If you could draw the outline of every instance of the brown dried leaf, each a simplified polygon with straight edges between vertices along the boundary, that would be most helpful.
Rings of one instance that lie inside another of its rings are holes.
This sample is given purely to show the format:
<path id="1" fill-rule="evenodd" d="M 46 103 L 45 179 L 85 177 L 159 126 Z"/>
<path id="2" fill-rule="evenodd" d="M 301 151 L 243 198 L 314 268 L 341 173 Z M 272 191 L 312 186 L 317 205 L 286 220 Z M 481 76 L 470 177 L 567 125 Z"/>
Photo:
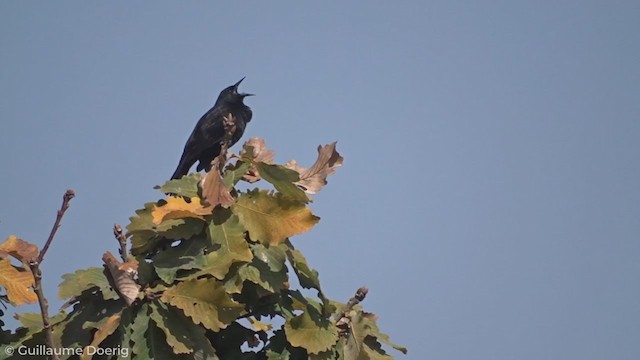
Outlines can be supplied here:
<path id="1" fill-rule="evenodd" d="M 140 287 L 133 278 L 137 275 L 138 266 L 138 262 L 132 258 L 126 262 L 123 263 L 119 261 L 108 251 L 101 257 L 111 276 L 112 283 L 122 299 L 130 306 L 137 297 L 140 291 Z"/>
<path id="2" fill-rule="evenodd" d="M 203 219 L 205 215 L 210 215 L 213 209 L 212 207 L 203 205 L 199 198 L 193 197 L 189 203 L 182 197 L 169 196 L 166 201 L 165 205 L 159 207 L 155 205 L 152 214 L 154 224 L 159 225 L 165 220 L 179 218 L 194 218 Z"/>
<path id="3" fill-rule="evenodd" d="M 252 164 L 249 169 L 245 175 L 243 175 L 242 180 L 244 180 L 250 183 L 254 183 L 260 180 L 261 180 L 261 176 L 260 176 L 258 171 L 255 166 L 255 165 Z"/>
<path id="4" fill-rule="evenodd" d="M 251 160 L 254 162 L 261 162 L 269 164 L 273 164 L 274 155 L 274 151 L 267 149 L 264 139 L 255 137 L 248 139 L 243 146 L 243 150 L 240 152 L 240 156 L 248 156 L 246 149 L 248 147 L 253 147 L 253 152 Z"/>
<path id="5" fill-rule="evenodd" d="M 0 244 L 0 258 L 5 258 L 10 255 L 25 264 L 25 268 L 28 268 L 29 263 L 37 258 L 39 254 L 38 248 L 34 245 L 19 238 L 14 235 L 10 235 L 5 242 Z"/>
<path id="6" fill-rule="evenodd" d="M 335 168 L 342 166 L 343 162 L 343 157 L 335 150 L 336 142 L 322 146 L 318 146 L 318 157 L 316 161 L 311 167 L 307 169 L 298 165 L 296 161 L 292 159 L 283 166 L 296 171 L 300 174 L 300 180 L 294 183 L 307 193 L 314 194 L 318 192 L 323 186 L 327 184 L 327 177 L 335 172 Z"/>
<path id="7" fill-rule="evenodd" d="M 218 205 L 228 206 L 234 203 L 234 199 L 231 195 L 230 191 L 225 184 L 220 174 L 220 168 L 219 164 L 221 157 L 217 156 L 213 163 L 212 169 L 208 172 L 205 175 L 202 179 L 201 184 L 203 198 L 207 204 L 214 208 Z"/>
<path id="8" fill-rule="evenodd" d="M 255 163 L 261 162 L 267 164 L 272 164 L 274 159 L 274 152 L 266 148 L 265 140 L 261 138 L 254 137 L 246 141 L 240 154 L 241 157 L 246 159 L 252 163 L 248 171 L 243 177 L 246 182 L 253 183 L 259 181 L 261 177 L 255 165 Z M 247 151 L 247 147 L 252 147 L 252 154 Z"/>

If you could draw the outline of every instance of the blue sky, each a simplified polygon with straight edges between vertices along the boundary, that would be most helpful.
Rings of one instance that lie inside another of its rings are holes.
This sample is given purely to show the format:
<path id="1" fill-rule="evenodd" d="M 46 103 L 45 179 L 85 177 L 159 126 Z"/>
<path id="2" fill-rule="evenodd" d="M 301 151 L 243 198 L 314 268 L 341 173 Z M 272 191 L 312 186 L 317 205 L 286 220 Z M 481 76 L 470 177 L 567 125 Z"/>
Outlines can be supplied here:
<path id="1" fill-rule="evenodd" d="M 640 2 L 561 1 L 523 2 L 500 1 L 312 2 L 245 3 L 141 1 L 137 2 L 0 1 L 0 163 L 3 200 L 0 209 L 0 237 L 14 234 L 42 246 L 67 187 L 78 192 L 44 263 L 46 290 L 55 309 L 61 303 L 54 300 L 61 274 L 100 264 L 101 253 L 118 248 L 110 232 L 114 223 L 126 224 L 135 209 L 160 196 L 152 187 L 165 181 L 173 172 L 190 131 L 221 89 L 246 76 L 241 89 L 258 95 L 247 100 L 255 113 L 244 137 L 263 136 L 281 162 L 294 158 L 305 165 L 314 161 L 317 145 L 337 141 L 345 162 L 311 206 L 322 219 L 314 230 L 293 240 L 320 274 L 326 294 L 345 302 L 360 285 L 371 288 L 363 306 L 379 315 L 382 329 L 411 350 L 406 359 L 640 359 L 640 236 Z"/>

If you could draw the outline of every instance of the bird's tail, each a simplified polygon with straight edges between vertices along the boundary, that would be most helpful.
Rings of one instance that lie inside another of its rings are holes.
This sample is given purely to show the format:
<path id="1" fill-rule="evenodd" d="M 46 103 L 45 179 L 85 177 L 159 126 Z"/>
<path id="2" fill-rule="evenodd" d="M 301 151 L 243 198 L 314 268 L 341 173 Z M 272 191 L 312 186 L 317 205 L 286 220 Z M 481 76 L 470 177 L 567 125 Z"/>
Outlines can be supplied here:
<path id="1" fill-rule="evenodd" d="M 185 161 L 184 162 L 182 158 L 171 178 L 172 180 L 175 179 L 179 179 L 181 178 L 189 172 L 190 166 L 188 166 L 188 162 Z"/>

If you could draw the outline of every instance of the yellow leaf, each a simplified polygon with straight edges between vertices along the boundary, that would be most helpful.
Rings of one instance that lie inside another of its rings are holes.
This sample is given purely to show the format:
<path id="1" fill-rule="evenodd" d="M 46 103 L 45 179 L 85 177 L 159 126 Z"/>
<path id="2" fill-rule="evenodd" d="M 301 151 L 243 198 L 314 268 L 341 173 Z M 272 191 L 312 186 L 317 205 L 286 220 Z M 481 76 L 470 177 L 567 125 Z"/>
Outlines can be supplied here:
<path id="1" fill-rule="evenodd" d="M 92 359 L 94 355 L 88 355 L 92 352 L 87 351 L 91 349 L 89 347 L 95 348 L 117 329 L 120 324 L 121 313 L 113 315 L 106 319 L 102 325 L 97 330 L 90 345 L 85 348 L 85 350 L 80 358 L 81 360 L 85 360 Z"/>
<path id="2" fill-rule="evenodd" d="M 2 259 L 0 262 L 0 285 L 6 288 L 9 301 L 15 306 L 27 303 L 34 303 L 37 301 L 37 297 L 32 288 L 34 284 L 34 279 L 32 273 L 29 271 L 20 271 L 12 265 L 9 259 Z"/>
<path id="3" fill-rule="evenodd" d="M 285 241 L 288 237 L 308 231 L 319 221 L 319 218 L 313 215 L 310 209 L 302 203 L 288 199 L 277 194 L 270 194 L 265 191 L 259 191 L 255 190 L 244 194 L 238 198 L 237 202 L 233 205 L 232 210 L 240 219 L 241 224 L 248 230 L 251 238 L 264 244 L 276 246 Z"/>
<path id="4" fill-rule="evenodd" d="M 28 264 L 31 260 L 35 260 L 39 254 L 38 248 L 34 245 L 19 238 L 14 235 L 10 235 L 5 242 L 0 244 L 0 258 L 10 255 L 25 264 Z"/>
<path id="5" fill-rule="evenodd" d="M 153 223 L 157 225 L 161 224 L 164 220 L 180 218 L 194 218 L 203 219 L 205 215 L 209 215 L 212 213 L 213 207 L 209 206 L 204 206 L 199 198 L 195 197 L 190 199 L 192 201 L 188 202 L 183 198 L 179 197 L 169 196 L 166 201 L 166 204 L 159 207 L 154 205 L 154 210 L 152 211 Z"/>
<path id="6" fill-rule="evenodd" d="M 268 331 L 272 329 L 272 325 L 267 323 L 264 323 L 259 321 L 253 317 L 249 317 L 248 320 L 256 331 Z"/>

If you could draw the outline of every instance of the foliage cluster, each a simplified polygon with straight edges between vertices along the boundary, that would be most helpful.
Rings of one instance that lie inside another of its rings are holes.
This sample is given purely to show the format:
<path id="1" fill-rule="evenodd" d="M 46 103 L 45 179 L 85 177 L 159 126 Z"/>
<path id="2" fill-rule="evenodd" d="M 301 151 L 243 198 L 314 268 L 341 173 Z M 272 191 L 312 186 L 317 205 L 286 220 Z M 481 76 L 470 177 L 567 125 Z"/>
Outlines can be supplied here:
<path id="1" fill-rule="evenodd" d="M 319 220 L 308 207 L 310 196 L 325 186 L 327 176 L 343 163 L 334 143 L 318 148 L 318 161 L 307 170 L 292 161 L 282 165 L 273 164 L 273 155 L 260 139 L 250 139 L 232 163 L 203 175 L 194 174 L 170 181 L 157 188 L 168 196 L 158 201 L 145 204 L 129 221 L 126 235 L 119 234 L 124 243 L 119 260 L 108 251 L 103 257 L 104 266 L 85 269 L 64 276 L 57 295 L 67 301 L 60 312 L 50 318 L 52 339 L 56 348 L 74 348 L 131 349 L 93 358 L 123 359 L 390 359 L 382 344 L 406 353 L 404 348 L 394 344 L 377 328 L 375 315 L 363 311 L 359 303 L 367 293 L 365 288 L 346 304 L 329 300 L 322 291 L 318 275 L 300 251 L 293 246 L 290 237 L 310 230 Z M 15 305 L 35 302 L 34 277 L 28 265 L 38 253 L 37 247 L 12 235 L 0 247 L 0 285 L 5 292 L 0 299 Z M 41 314 L 29 313 L 16 316 L 22 325 L 14 333 L 0 329 L 0 343 L 15 349 L 22 345 L 31 348 L 47 343 Z M 257 189 L 241 190 L 236 186 L 239 181 L 253 183 L 262 179 L 271 184 L 275 190 Z M 10 257 L 18 260 L 23 266 L 11 264 Z M 92 357 L 86 353 L 78 358 L 87 359 Z M 77 357 L 62 354 L 60 359 Z"/>

